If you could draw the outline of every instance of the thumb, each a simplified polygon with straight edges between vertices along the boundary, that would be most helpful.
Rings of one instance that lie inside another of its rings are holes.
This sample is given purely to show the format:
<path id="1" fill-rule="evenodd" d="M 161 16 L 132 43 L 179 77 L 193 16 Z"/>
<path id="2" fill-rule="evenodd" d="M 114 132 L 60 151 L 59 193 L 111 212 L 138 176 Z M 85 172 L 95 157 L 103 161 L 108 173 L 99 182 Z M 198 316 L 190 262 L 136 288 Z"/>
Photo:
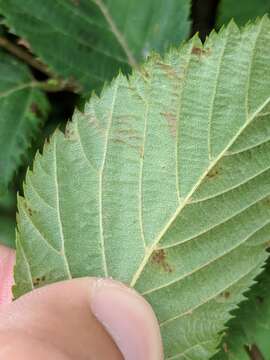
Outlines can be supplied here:
<path id="1" fill-rule="evenodd" d="M 150 306 L 138 293 L 119 283 L 109 279 L 84 278 L 57 283 L 35 290 L 2 309 L 0 313 L 0 359 L 10 358 L 14 359 L 45 359 L 52 358 L 61 360 L 70 359 L 82 360 L 93 359 L 103 360 L 107 359 L 116 360 L 120 359 L 131 360 L 163 360 L 161 340 L 158 323 Z"/>

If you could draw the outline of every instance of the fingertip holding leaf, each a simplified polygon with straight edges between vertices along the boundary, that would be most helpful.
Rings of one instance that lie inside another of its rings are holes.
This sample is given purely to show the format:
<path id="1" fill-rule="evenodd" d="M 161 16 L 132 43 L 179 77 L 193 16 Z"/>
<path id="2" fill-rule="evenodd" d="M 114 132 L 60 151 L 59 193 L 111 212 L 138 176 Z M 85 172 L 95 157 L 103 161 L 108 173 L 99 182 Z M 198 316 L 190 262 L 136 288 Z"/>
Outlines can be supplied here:
<path id="1" fill-rule="evenodd" d="M 15 293 L 16 297 L 40 285 L 33 281 L 46 275 L 46 283 L 82 276 L 111 276 L 136 288 L 151 304 L 158 318 L 163 338 L 166 359 L 177 359 L 185 356 L 193 360 L 206 360 L 215 354 L 225 323 L 231 317 L 230 313 L 244 297 L 242 293 L 251 286 L 254 278 L 260 273 L 267 256 L 263 239 L 265 227 L 269 226 L 270 208 L 265 200 L 270 194 L 270 119 L 269 115 L 270 103 L 270 48 L 264 45 L 270 41 L 270 20 L 266 17 L 240 31 L 233 22 L 218 34 L 212 33 L 203 47 L 196 36 L 177 50 L 172 50 L 163 58 L 153 55 L 145 65 L 147 79 L 136 70 L 128 79 L 120 74 L 102 93 L 100 97 L 94 97 L 86 104 L 84 113 L 76 112 L 66 136 L 58 130 L 45 147 L 42 155 L 37 155 L 33 169 L 27 173 L 24 197 L 19 199 L 18 244 Z"/>
<path id="2" fill-rule="evenodd" d="M 5 246 L 1 245 L 0 246 L 0 307 L 4 305 L 9 304 L 12 300 L 12 286 L 14 282 L 13 279 L 13 269 L 15 261 L 15 251 Z"/>

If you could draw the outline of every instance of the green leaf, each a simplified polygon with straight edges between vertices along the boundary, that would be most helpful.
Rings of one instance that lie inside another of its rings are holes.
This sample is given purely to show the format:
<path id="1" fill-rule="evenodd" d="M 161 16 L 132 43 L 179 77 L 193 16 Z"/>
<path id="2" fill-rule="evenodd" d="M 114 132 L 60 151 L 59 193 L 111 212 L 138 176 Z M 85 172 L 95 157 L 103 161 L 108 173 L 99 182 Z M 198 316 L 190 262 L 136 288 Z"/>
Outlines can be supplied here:
<path id="1" fill-rule="evenodd" d="M 263 15 L 270 12 L 270 0 L 236 0 L 238 1 L 232 0 L 221 0 L 219 5 L 218 12 L 218 18 L 217 22 L 219 26 L 226 24 L 233 18 L 239 25 L 243 25 L 250 20 Z"/>
<path id="2" fill-rule="evenodd" d="M 13 190 L 11 190 L 7 192 L 2 196 L 0 196 L 0 212 L 9 213 L 14 212 L 15 214 L 16 204 L 16 192 Z"/>
<path id="3" fill-rule="evenodd" d="M 190 0 L 112 0 L 24 0 L 0 0 L 0 10 L 6 18 L 6 23 L 18 34 L 26 39 L 38 56 L 58 74 L 65 78 L 75 79 L 82 87 L 84 91 L 88 92 L 94 88 L 103 86 L 104 81 L 109 80 L 118 73 L 120 66 L 124 72 L 129 70 L 129 64 L 133 65 L 142 59 L 153 49 L 159 52 L 163 51 L 173 44 L 178 44 L 188 36 L 190 24 L 188 20 Z"/>
<path id="4" fill-rule="evenodd" d="M 32 77 L 27 67 L 23 64 L 17 61 L 12 57 L 1 51 L 0 54 L 0 144 L 0 193 L 6 191 L 9 183 L 13 177 L 15 172 L 21 164 L 33 137 L 37 132 L 42 122 L 46 117 L 48 112 L 48 103 L 44 94 L 33 87 L 33 82 Z"/>
<path id="5" fill-rule="evenodd" d="M 221 352 L 215 356 L 214 360 L 248 360 L 252 359 L 265 360 L 270 358 L 269 338 L 270 328 L 270 280 L 269 275 L 270 265 L 268 261 L 268 266 L 261 276 L 258 279 L 257 283 L 248 295 L 249 300 L 243 303 L 240 308 L 235 314 L 236 316 L 229 324 L 229 328 L 226 336 L 223 340 L 223 348 Z M 265 240 L 270 238 L 269 232 L 270 228 L 268 225 L 268 229 L 265 229 Z M 255 357 L 255 352 L 259 353 L 263 356 L 259 357 Z M 253 353 L 253 357 L 249 356 Z"/>
<path id="6" fill-rule="evenodd" d="M 77 110 L 64 135 L 58 130 L 45 147 L 43 155 L 38 154 L 32 171 L 28 171 L 24 192 L 25 198 L 19 198 L 18 244 L 15 297 L 36 287 L 59 280 L 90 275 L 111 276 L 136 288 L 152 305 L 158 317 L 163 338 L 166 359 L 181 359 L 204 360 L 214 354 L 225 322 L 230 318 L 230 312 L 243 297 L 242 293 L 252 284 L 253 279 L 261 270 L 267 255 L 262 237 L 270 218 L 270 116 L 270 47 L 264 47 L 270 41 L 270 21 L 265 17 L 261 22 L 246 27 L 242 32 L 232 23 L 219 34 L 212 33 L 203 48 L 197 36 L 177 50 L 171 50 L 164 59 L 153 55 L 141 71 L 135 71 L 129 80 L 120 74 L 102 93 L 100 98 L 94 96 L 86 106 L 83 114 Z"/>
<path id="7" fill-rule="evenodd" d="M 0 220 L 0 243 L 9 247 L 15 248 L 15 219 L 9 218 L 11 217 L 3 216 L 1 213 Z"/>

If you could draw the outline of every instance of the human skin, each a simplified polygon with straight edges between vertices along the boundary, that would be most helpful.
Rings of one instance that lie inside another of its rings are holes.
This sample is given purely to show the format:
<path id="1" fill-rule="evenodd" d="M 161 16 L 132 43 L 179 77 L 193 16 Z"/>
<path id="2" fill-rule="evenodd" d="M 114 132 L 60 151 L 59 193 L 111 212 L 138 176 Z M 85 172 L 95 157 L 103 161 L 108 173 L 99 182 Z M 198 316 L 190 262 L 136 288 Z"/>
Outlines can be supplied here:
<path id="1" fill-rule="evenodd" d="M 58 283 L 34 290 L 11 303 L 11 287 L 13 279 L 14 252 L 0 245 L 0 360 L 4 359 L 21 360 L 40 359 L 69 360 L 73 359 L 80 360 L 116 360 L 120 359 L 131 360 L 163 360 L 162 345 L 158 323 L 150 306 L 138 293 L 118 282 L 108 279 L 88 278 L 76 279 Z"/>

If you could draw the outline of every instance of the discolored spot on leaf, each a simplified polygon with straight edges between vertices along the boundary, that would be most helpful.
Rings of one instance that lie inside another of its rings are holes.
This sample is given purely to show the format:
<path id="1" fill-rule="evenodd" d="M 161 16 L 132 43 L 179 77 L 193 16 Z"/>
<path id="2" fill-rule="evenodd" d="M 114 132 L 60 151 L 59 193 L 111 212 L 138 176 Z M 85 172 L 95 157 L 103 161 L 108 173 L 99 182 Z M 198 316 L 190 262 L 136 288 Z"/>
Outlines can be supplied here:
<path id="1" fill-rule="evenodd" d="M 206 176 L 208 179 L 212 179 L 216 178 L 219 174 L 220 170 L 220 168 L 214 167 L 211 171 L 210 170 Z"/>
<path id="2" fill-rule="evenodd" d="M 231 293 L 229 291 L 225 290 L 226 291 L 221 292 L 216 299 L 216 301 L 221 303 L 225 302 L 231 297 Z"/>
<path id="3" fill-rule="evenodd" d="M 227 299 L 230 297 L 230 292 L 229 291 L 225 291 L 223 294 L 224 298 Z"/>
<path id="4" fill-rule="evenodd" d="M 29 215 L 32 217 L 35 211 L 30 207 L 29 207 L 27 203 L 25 203 L 25 208 Z"/>
<path id="5" fill-rule="evenodd" d="M 32 103 L 30 109 L 32 113 L 36 115 L 36 116 L 40 118 L 42 117 L 42 113 L 40 109 L 36 103 Z"/>
<path id="6" fill-rule="evenodd" d="M 265 204 L 270 206 L 270 196 L 266 196 L 268 197 L 265 197 L 263 201 Z"/>
<path id="7" fill-rule="evenodd" d="M 178 75 L 174 68 L 170 65 L 160 61 L 159 61 L 156 63 L 158 67 L 162 70 L 171 78 L 179 78 L 179 73 Z"/>
<path id="8" fill-rule="evenodd" d="M 177 119 L 176 114 L 175 114 L 171 112 L 161 112 L 160 114 L 165 118 L 168 123 L 169 128 L 170 132 L 174 138 L 176 136 L 177 126 Z"/>
<path id="9" fill-rule="evenodd" d="M 205 56 L 210 54 L 210 49 L 208 48 L 202 48 L 194 46 L 192 49 L 191 53 L 194 55 L 199 56 L 197 57 Z"/>
<path id="10" fill-rule="evenodd" d="M 72 128 L 74 127 L 69 125 L 69 126 L 66 127 L 65 132 L 65 138 L 69 140 L 76 140 L 78 139 L 78 135 L 74 128 Z"/>
<path id="11" fill-rule="evenodd" d="M 166 253 L 164 249 L 160 249 L 153 252 L 151 259 L 152 263 L 158 265 L 166 272 L 167 272 L 171 273 L 173 270 L 172 268 L 167 261 L 166 257 Z"/>
<path id="12" fill-rule="evenodd" d="M 33 285 L 36 287 L 40 286 L 45 283 L 46 279 L 46 277 L 44 274 L 43 276 L 34 278 L 33 281 Z"/>

